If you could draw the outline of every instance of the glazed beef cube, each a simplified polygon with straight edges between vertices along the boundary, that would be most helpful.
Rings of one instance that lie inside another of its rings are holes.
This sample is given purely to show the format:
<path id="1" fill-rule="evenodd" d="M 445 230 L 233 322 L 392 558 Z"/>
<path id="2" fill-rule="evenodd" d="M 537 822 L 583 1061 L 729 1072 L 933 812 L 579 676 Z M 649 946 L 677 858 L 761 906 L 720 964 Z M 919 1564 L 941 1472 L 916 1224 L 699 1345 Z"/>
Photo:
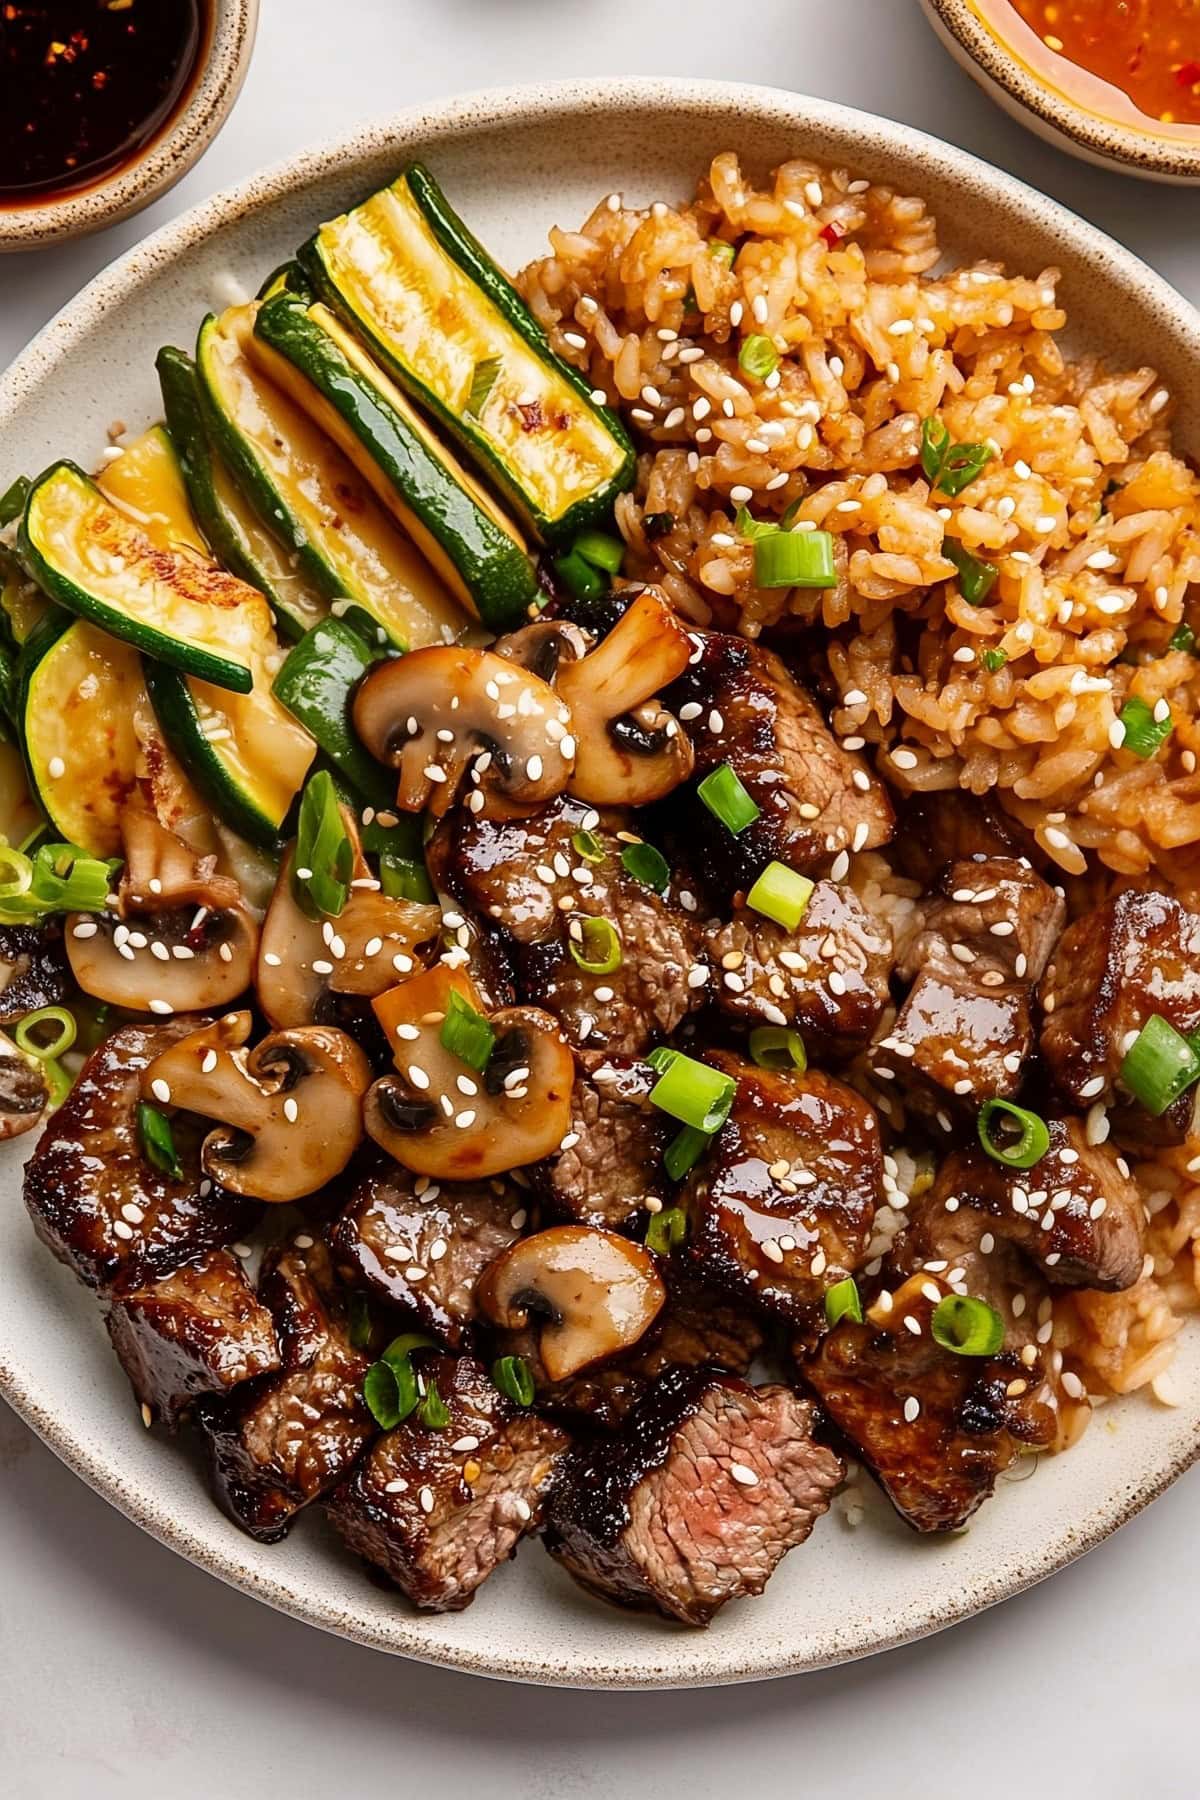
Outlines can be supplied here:
<path id="1" fill-rule="evenodd" d="M 364 1285 L 393 1305 L 413 1314 L 421 1326 L 456 1347 L 476 1318 L 474 1287 L 484 1268 L 519 1236 L 525 1219 L 520 1190 L 501 1180 L 472 1183 L 435 1183 L 389 1162 L 373 1168 L 359 1183 L 332 1230 L 330 1240 L 339 1274 L 352 1286 Z"/>
<path id="2" fill-rule="evenodd" d="M 511 821 L 490 820 L 464 809 L 447 817 L 430 844 L 427 857 L 436 880 L 489 927 L 509 954 L 520 997 L 556 1013 L 572 1046 L 636 1056 L 656 1040 L 669 1036 L 702 1001 L 708 971 L 697 955 L 696 898 L 681 873 L 662 896 L 624 870 L 620 855 L 636 832 L 636 815 L 613 808 L 602 815 L 564 796 L 535 816 Z M 572 943 L 586 958 L 590 947 L 580 935 L 588 915 L 609 919 L 621 935 L 622 963 L 608 974 L 588 974 L 571 954 Z M 603 861 L 588 861 L 572 841 L 583 830 L 591 831 L 603 851 Z"/>
<path id="3" fill-rule="evenodd" d="M 73 985 L 66 959 L 60 922 L 52 919 L 38 926 L 0 925 L 0 1027 L 14 1024 L 28 1013 L 46 1006 L 62 1004 L 72 992 Z"/>
<path id="4" fill-rule="evenodd" d="M 201 1394 L 225 1394 L 240 1383 L 279 1369 L 280 1361 L 272 1316 L 258 1300 L 237 1259 L 226 1250 L 216 1250 L 162 1278 L 121 1291 L 105 1319 L 113 1347 L 131 1381 L 138 1403 L 174 1431 L 182 1412 Z"/>
<path id="5" fill-rule="evenodd" d="M 724 1013 L 752 1025 L 793 1026 L 825 1048 L 846 1052 L 869 1041 L 890 998 L 891 939 L 886 926 L 872 918 L 851 888 L 823 880 L 816 886 L 798 928 L 792 932 L 747 907 L 737 906 L 729 920 L 713 922 L 704 933 L 704 949 L 714 965 L 717 1003 Z"/>
<path id="6" fill-rule="evenodd" d="M 917 978 L 889 1033 L 874 1046 L 871 1067 L 879 1079 L 896 1083 L 905 1106 L 944 1133 L 953 1131 L 955 1123 L 971 1116 L 988 1096 L 1011 1097 L 1021 1088 L 1023 1065 L 1033 1049 L 1035 1039 L 1029 996 L 1023 988 L 981 990 L 967 980 L 948 980 L 929 969 Z"/>
<path id="7" fill-rule="evenodd" d="M 1072 924 L 1061 938 L 1039 991 L 1045 1017 L 1041 1037 L 1042 1050 L 1058 1089 L 1071 1101 L 1087 1106 L 1101 1096 L 1111 1099 L 1126 1052 L 1149 1017 L 1157 1013 L 1184 1036 L 1200 1029 L 1200 916 L 1163 893 L 1126 891 Z"/>
<path id="8" fill-rule="evenodd" d="M 229 1515 L 259 1541 L 273 1542 L 285 1535 L 299 1509 L 338 1483 L 377 1430 L 360 1392 L 370 1358 L 350 1342 L 346 1297 L 337 1286 L 328 1249 L 303 1232 L 292 1243 L 268 1252 L 260 1278 L 260 1297 L 274 1318 L 283 1373 L 259 1380 L 224 1401 L 204 1402 L 198 1412 L 210 1439 L 216 1496 Z"/>
<path id="9" fill-rule="evenodd" d="M 976 795 L 955 788 L 913 796 L 905 804 L 899 818 L 893 851 L 901 872 L 929 889 L 948 863 L 983 857 L 1019 857 L 1027 850 L 1027 834 L 986 795 Z"/>
<path id="10" fill-rule="evenodd" d="M 945 868 L 931 897 L 923 904 L 921 928 L 909 938 L 898 968 L 902 979 L 911 980 L 930 969 L 947 981 L 966 979 L 986 992 L 1018 983 L 1037 984 L 1065 921 L 1065 900 L 1021 859 L 994 857 L 982 860 L 956 861 Z"/>
<path id="11" fill-rule="evenodd" d="M 784 1554 L 805 1540 L 845 1473 L 839 1457 L 812 1439 L 813 1407 L 785 1386 L 756 1387 L 710 1370 L 670 1369 L 633 1408 L 618 1437 L 574 1450 L 566 1457 L 548 1509 L 546 1546 L 582 1585 L 604 1598 L 631 1607 L 652 1608 L 690 1625 L 705 1626 L 726 1601 L 761 1592 Z"/>
<path id="12" fill-rule="evenodd" d="M 616 1230 L 623 1228 L 649 1205 L 651 1212 L 668 1201 L 669 1186 L 661 1158 L 677 1128 L 666 1115 L 649 1103 L 649 1095 L 659 1076 L 641 1060 L 602 1053 L 576 1052 L 577 1076 L 572 1097 L 572 1116 L 566 1147 L 555 1160 L 541 1165 L 534 1178 L 537 1191 L 551 1209 L 563 1217 Z"/>
<path id="13" fill-rule="evenodd" d="M 773 858 L 812 876 L 835 869 L 841 855 L 881 845 L 892 836 L 893 812 L 884 789 L 858 754 L 844 749 L 830 731 L 813 701 L 776 654 L 744 638 L 718 633 L 695 633 L 698 656 L 664 697 L 667 705 L 687 726 L 694 745 L 696 782 L 727 761 L 761 811 L 755 821 L 735 836 L 697 799 L 688 810 L 688 830 L 694 835 L 697 863 L 726 899 L 748 888 Z"/>
<path id="14" fill-rule="evenodd" d="M 471 1359 L 420 1355 L 418 1375 L 427 1390 L 434 1385 L 451 1415 L 443 1429 L 429 1429 L 415 1414 L 378 1440 L 329 1502 L 329 1517 L 347 1544 L 390 1577 L 419 1608 L 436 1611 L 462 1610 L 496 1567 L 512 1556 L 521 1537 L 540 1526 L 544 1496 L 569 1440 L 561 1428 L 510 1402 L 491 1382 L 482 1366 Z"/>
<path id="15" fill-rule="evenodd" d="M 195 1016 L 152 1023 L 132 1023 L 121 1027 L 93 1051 L 65 1102 L 52 1116 L 24 1173 L 24 1198 L 38 1236 L 87 1285 L 105 1290 L 119 1281 L 132 1285 L 167 1274 L 207 1251 L 244 1237 L 262 1213 L 260 1204 L 218 1190 L 200 1173 L 200 1134 L 178 1117 L 173 1132 L 184 1174 L 177 1180 L 151 1166 L 141 1154 L 136 1121 L 142 1071 L 170 1045 L 207 1022 Z"/>
<path id="16" fill-rule="evenodd" d="M 705 1059 L 739 1083 L 728 1120 L 680 1190 L 688 1215 L 687 1252 L 697 1273 L 762 1308 L 798 1322 L 809 1322 L 821 1304 L 826 1288 L 852 1273 L 864 1260 L 874 1214 L 882 1192 L 882 1151 L 876 1114 L 857 1092 L 817 1070 L 791 1075 L 759 1069 L 726 1052 L 714 1051 Z"/>

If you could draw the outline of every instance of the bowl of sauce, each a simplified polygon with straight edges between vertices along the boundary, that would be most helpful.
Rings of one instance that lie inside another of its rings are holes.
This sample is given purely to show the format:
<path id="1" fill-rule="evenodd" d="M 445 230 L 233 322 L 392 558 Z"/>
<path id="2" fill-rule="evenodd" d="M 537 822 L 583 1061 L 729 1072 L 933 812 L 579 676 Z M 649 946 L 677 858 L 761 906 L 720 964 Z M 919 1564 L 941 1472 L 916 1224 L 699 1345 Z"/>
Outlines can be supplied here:
<path id="1" fill-rule="evenodd" d="M 1005 109 L 1061 148 L 1093 162 L 1160 181 L 1200 184 L 1200 0 L 921 0 L 925 13 L 952 54 Z"/>
<path id="2" fill-rule="evenodd" d="M 248 67 L 257 20 L 258 0 L 0 0 L 0 250 L 32 249 L 113 223 L 145 206 L 177 181 L 208 147 L 233 106 Z"/>

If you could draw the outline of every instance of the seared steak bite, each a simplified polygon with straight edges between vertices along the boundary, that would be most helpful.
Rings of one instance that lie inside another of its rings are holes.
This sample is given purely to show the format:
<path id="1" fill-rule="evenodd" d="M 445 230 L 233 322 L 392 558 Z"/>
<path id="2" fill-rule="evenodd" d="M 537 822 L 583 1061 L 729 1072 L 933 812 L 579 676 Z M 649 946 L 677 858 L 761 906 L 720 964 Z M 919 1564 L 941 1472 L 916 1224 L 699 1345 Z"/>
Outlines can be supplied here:
<path id="1" fill-rule="evenodd" d="M 877 1116 L 857 1092 L 817 1070 L 794 1075 L 762 1070 L 725 1051 L 712 1051 L 706 1060 L 739 1083 L 728 1119 L 680 1191 L 690 1219 L 686 1251 L 701 1276 L 764 1309 L 801 1323 L 810 1322 L 827 1288 L 852 1273 L 864 1260 L 874 1214 L 882 1192 L 883 1163 Z"/>
<path id="2" fill-rule="evenodd" d="M 652 1211 L 666 1202 L 669 1186 L 661 1158 L 676 1129 L 669 1117 L 649 1103 L 649 1095 L 658 1078 L 651 1066 L 637 1059 L 596 1052 L 576 1052 L 578 1072 L 572 1096 L 572 1117 L 564 1148 L 556 1159 L 540 1165 L 534 1176 L 537 1192 L 556 1213 L 585 1223 L 621 1229 L 647 1207 Z"/>
<path id="3" fill-rule="evenodd" d="M 824 880 L 815 887 L 800 925 L 792 932 L 748 907 L 736 905 L 728 921 L 714 921 L 704 931 L 704 949 L 714 965 L 715 996 L 722 1011 L 746 1023 L 794 1026 L 831 1049 L 847 1051 L 868 1041 L 888 1001 L 892 946 L 885 927 L 871 917 L 851 888 Z"/>
<path id="4" fill-rule="evenodd" d="M 708 969 L 698 957 L 698 934 L 692 915 L 698 905 L 684 877 L 676 877 L 662 895 L 627 872 L 621 861 L 622 851 L 637 838 L 634 814 L 613 808 L 602 814 L 565 796 L 533 816 L 510 821 L 490 820 L 464 809 L 447 816 L 427 852 L 434 878 L 496 933 L 509 952 L 520 997 L 556 1013 L 572 1046 L 635 1055 L 670 1033 L 703 1001 Z M 608 920 L 620 938 L 621 962 L 610 973 L 588 973 L 576 959 L 604 961 L 585 929 L 588 917 Z M 603 860 L 589 860 L 573 842 L 582 831 L 592 833 Z"/>
<path id="5" fill-rule="evenodd" d="M 395 1306 L 413 1314 L 424 1328 L 456 1347 L 476 1318 L 475 1285 L 483 1270 L 520 1235 L 525 1213 L 519 1189 L 502 1179 L 472 1183 L 438 1183 L 382 1161 L 361 1180 L 331 1232 L 330 1241 L 339 1274 L 352 1286 L 364 1285 Z"/>
<path id="6" fill-rule="evenodd" d="M 901 871 L 925 888 L 931 888 L 948 863 L 983 857 L 1019 857 L 1024 853 L 1028 834 L 986 794 L 979 796 L 955 788 L 912 795 L 898 816 L 894 852 Z"/>
<path id="7" fill-rule="evenodd" d="M 280 1360 L 271 1313 L 259 1302 L 237 1259 L 226 1250 L 215 1250 L 161 1278 L 121 1291 L 105 1319 L 110 1338 L 142 1407 L 174 1431 L 180 1415 L 201 1394 L 225 1394 L 240 1383 L 279 1369 Z"/>
<path id="8" fill-rule="evenodd" d="M 911 980 L 930 968 L 946 979 L 962 979 L 965 972 L 973 985 L 990 992 L 1017 982 L 1037 984 L 1066 919 L 1063 896 L 1041 879 L 1024 859 L 995 857 L 957 861 L 945 867 L 933 893 L 921 908 L 921 927 L 909 937 L 897 967 L 902 979 Z"/>
<path id="9" fill-rule="evenodd" d="M 259 1203 L 220 1191 L 200 1172 L 199 1135 L 178 1117 L 173 1132 L 184 1174 L 177 1179 L 153 1167 L 142 1155 L 136 1119 L 142 1073 L 159 1054 L 206 1022 L 193 1016 L 154 1023 L 124 1025 L 94 1049 L 65 1102 L 52 1116 L 24 1173 L 24 1198 L 39 1238 L 88 1286 L 104 1289 L 119 1281 L 135 1283 L 165 1275 L 208 1250 L 235 1240 L 251 1229 L 262 1211 Z"/>
<path id="10" fill-rule="evenodd" d="M 569 1439 L 559 1427 L 508 1400 L 491 1382 L 482 1366 L 471 1359 L 422 1354 L 416 1359 L 419 1379 L 427 1391 L 435 1386 L 450 1416 L 440 1430 L 422 1424 L 418 1411 L 379 1439 L 329 1501 L 328 1516 L 349 1547 L 388 1575 L 419 1608 L 436 1611 L 462 1610 L 496 1567 L 513 1555 L 520 1538 L 540 1525 L 545 1494 Z"/>
<path id="11" fill-rule="evenodd" d="M 60 921 L 52 918 L 39 925 L 0 925 L 0 1026 L 7 1026 L 17 1022 L 28 1013 L 46 1006 L 61 1004 L 69 995 L 73 986 L 65 955 Z"/>
<path id="12" fill-rule="evenodd" d="M 327 1247 L 301 1232 L 292 1243 L 272 1249 L 265 1259 L 259 1285 L 260 1296 L 273 1317 L 280 1348 L 282 1373 L 254 1382 L 224 1401 L 204 1402 L 198 1412 L 210 1439 L 217 1499 L 236 1522 L 261 1541 L 274 1542 L 286 1534 L 297 1511 L 340 1480 L 377 1430 L 360 1392 L 370 1358 L 350 1342 L 346 1297 L 336 1284 Z"/>
<path id="13" fill-rule="evenodd" d="M 709 1370 L 670 1369 L 632 1409 L 618 1437 L 569 1452 L 550 1498 L 546 1545 L 582 1585 L 605 1598 L 632 1607 L 655 1609 L 686 1624 L 705 1626 L 728 1600 L 760 1592 L 785 1553 L 805 1540 L 844 1475 L 840 1457 L 812 1440 L 813 1407 L 784 1386 L 754 1388 L 739 1379 Z"/>
<path id="14" fill-rule="evenodd" d="M 760 810 L 760 816 L 735 836 L 697 800 L 689 811 L 689 826 L 699 843 L 698 864 L 727 896 L 748 888 L 773 858 L 811 875 L 837 870 L 842 856 L 888 842 L 893 830 L 893 811 L 884 789 L 858 754 L 841 748 L 812 700 L 777 655 L 758 644 L 725 633 L 696 633 L 697 655 L 665 697 L 668 705 L 687 725 L 693 740 L 697 782 L 727 761 Z"/>

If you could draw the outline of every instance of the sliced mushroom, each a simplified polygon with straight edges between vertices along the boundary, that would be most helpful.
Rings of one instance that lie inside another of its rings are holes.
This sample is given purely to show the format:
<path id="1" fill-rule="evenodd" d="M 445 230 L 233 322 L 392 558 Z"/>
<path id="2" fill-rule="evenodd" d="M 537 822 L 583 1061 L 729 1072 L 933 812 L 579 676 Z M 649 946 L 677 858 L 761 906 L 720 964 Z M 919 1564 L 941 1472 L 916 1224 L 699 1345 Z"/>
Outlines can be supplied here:
<path id="1" fill-rule="evenodd" d="M 0 1143 L 16 1137 L 34 1128 L 41 1122 L 49 1097 L 47 1084 L 42 1066 L 35 1059 L 25 1056 L 6 1034 L 0 1033 Z"/>
<path id="2" fill-rule="evenodd" d="M 293 881 L 294 845 L 285 854 L 260 939 L 255 984 L 259 1002 L 268 1020 L 278 1028 L 312 1024 L 322 1018 L 327 992 L 372 998 L 382 993 L 414 968 L 418 948 L 436 936 L 441 922 L 440 907 L 383 895 L 362 853 L 356 821 L 349 807 L 340 812 L 354 852 L 349 896 L 342 913 L 331 919 L 308 916 L 297 898 Z"/>
<path id="3" fill-rule="evenodd" d="M 690 739 L 656 696 L 685 670 L 694 647 L 682 621 L 660 594 L 648 589 L 642 592 L 598 646 L 581 660 L 564 666 L 558 676 L 557 691 L 570 708 L 576 740 L 575 767 L 568 787 L 575 796 L 593 804 L 644 805 L 663 797 L 689 777 L 694 762 Z"/>
<path id="4" fill-rule="evenodd" d="M 651 1254 L 641 1244 L 594 1226 L 567 1225 L 554 1227 L 518 1241 L 493 1262 L 480 1279 L 475 1296 L 484 1315 L 498 1326 L 519 1330 L 541 1321 L 538 1354 L 550 1380 L 560 1381 L 632 1347 L 652 1325 L 666 1301 L 666 1291 Z"/>
<path id="5" fill-rule="evenodd" d="M 215 857 L 198 854 L 145 810 L 131 805 L 121 823 L 127 859 L 113 910 L 102 915 L 68 914 L 65 939 L 68 960 L 77 985 L 93 998 L 131 1010 L 163 1015 L 225 1007 L 250 985 L 259 931 L 236 882 L 215 872 Z"/>
<path id="6" fill-rule="evenodd" d="M 223 1128 L 206 1136 L 200 1154 L 207 1175 L 232 1192 L 277 1204 L 316 1192 L 344 1168 L 362 1138 L 361 1102 L 371 1077 L 366 1056 L 346 1034 L 325 1025 L 272 1032 L 247 1053 L 252 1021 L 250 1012 L 239 1010 L 183 1038 L 148 1065 L 141 1078 L 142 1097 L 159 1105 L 181 1108 L 221 1122 Z"/>
<path id="7" fill-rule="evenodd" d="M 517 1005 L 492 1013 L 488 1020 L 496 1039 L 483 1073 L 445 1047 L 440 1033 L 454 993 L 486 1017 L 486 1005 L 466 972 L 442 962 L 377 999 L 373 1007 L 391 1045 L 398 1072 L 376 1081 L 367 1096 L 363 1117 L 369 1135 L 403 1165 L 415 1172 L 445 1179 L 468 1180 L 493 1175 L 536 1161 L 557 1150 L 569 1128 L 574 1062 L 555 1017 L 537 1008 Z"/>
<path id="8" fill-rule="evenodd" d="M 554 685 L 561 670 L 586 655 L 589 648 L 589 639 L 580 627 L 573 622 L 561 619 L 537 620 L 498 639 L 493 646 L 494 653 L 518 664 L 550 685 Z"/>
<path id="9" fill-rule="evenodd" d="M 441 817 L 454 801 L 469 769 L 482 799 L 468 803 L 491 816 L 512 817 L 537 809 L 564 790 L 572 768 L 575 750 L 570 713 L 547 683 L 514 661 L 485 650 L 461 647 L 426 647 L 378 666 L 363 680 L 354 700 L 353 717 L 358 734 L 377 759 L 399 770 L 397 805 L 407 813 L 427 809 Z"/>

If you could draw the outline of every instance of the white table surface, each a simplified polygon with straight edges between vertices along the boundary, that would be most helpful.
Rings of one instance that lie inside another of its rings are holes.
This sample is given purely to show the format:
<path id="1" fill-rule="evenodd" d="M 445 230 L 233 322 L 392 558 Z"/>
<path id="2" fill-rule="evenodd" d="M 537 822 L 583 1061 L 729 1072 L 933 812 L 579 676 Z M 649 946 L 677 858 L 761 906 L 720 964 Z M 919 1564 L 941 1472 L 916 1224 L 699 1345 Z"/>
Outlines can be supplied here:
<path id="1" fill-rule="evenodd" d="M 1194 1796 L 1200 1789 L 1195 1743 L 1195 1605 L 1200 1608 L 1194 1520 L 1200 1477 L 1193 1473 L 1103 1548 L 1033 1592 L 933 1640 L 837 1672 L 733 1689 L 629 1696 L 525 1690 L 424 1669 L 339 1642 L 271 1613 L 161 1549 L 85 1488 L 0 1404 L 0 1796 L 21 1800 L 246 1800 L 278 1787 L 293 1797 L 417 1800 L 425 1785 L 445 1799 L 662 1800 L 882 1791 L 907 1800 L 946 1788 L 982 1800 L 1017 1791 L 1093 1800 Z M 258 167 L 362 120 L 443 95 L 530 77 L 649 74 L 720 76 L 788 86 L 906 120 L 1008 168 L 1103 226 L 1200 301 L 1200 199 L 1195 191 L 1158 189 L 1074 163 L 1024 134 L 974 88 L 937 46 L 909 0 L 568 0 L 267 0 L 247 87 L 217 144 L 175 191 L 141 217 L 77 245 L 0 262 L 0 361 L 5 361 L 97 270 L 163 220 Z"/>

